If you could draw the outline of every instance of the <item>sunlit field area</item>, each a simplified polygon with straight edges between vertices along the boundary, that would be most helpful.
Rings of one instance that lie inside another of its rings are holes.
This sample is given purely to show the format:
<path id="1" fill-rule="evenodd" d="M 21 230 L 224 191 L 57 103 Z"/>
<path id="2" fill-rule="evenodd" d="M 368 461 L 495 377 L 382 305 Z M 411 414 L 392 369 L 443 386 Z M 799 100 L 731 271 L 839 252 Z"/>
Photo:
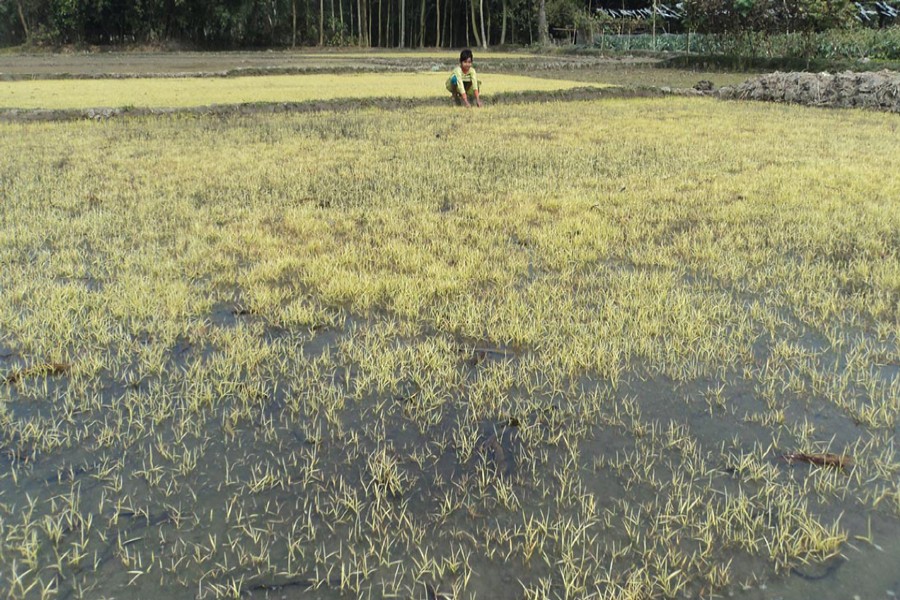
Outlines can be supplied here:
<path id="1" fill-rule="evenodd" d="M 0 126 L 0 591 L 9 598 L 383 598 L 443 599 L 850 598 L 884 598 L 900 592 L 900 457 L 896 446 L 900 393 L 900 122 L 895 115 L 672 97 L 498 106 L 469 111 L 444 107 L 219 117 L 184 115 Z M 290 88 L 290 94 L 333 92 L 338 78 Z M 104 87 L 102 106 L 142 101 Z M 361 75 L 356 86 L 380 93 L 385 88 Z M 398 94 L 420 93 L 411 85 L 386 86 Z M 486 77 L 490 91 L 515 81 Z M 220 80 L 216 95 L 244 82 Z M 431 90 L 443 82 L 437 74 L 424 78 Z M 184 96 L 205 95 L 198 80 Z"/>
<path id="2" fill-rule="evenodd" d="M 6 82 L 0 85 L 0 108 L 32 109 L 36 108 L 59 109 L 105 107 L 186 107 L 216 104 L 230 104 L 260 102 L 296 102 L 350 98 L 430 98 L 441 92 L 448 75 L 444 72 L 421 73 L 282 75 L 233 78 L 178 78 L 75 80 L 42 80 Z M 483 77 L 483 91 L 490 89 L 492 93 L 560 90 L 594 84 L 502 74 Z"/>

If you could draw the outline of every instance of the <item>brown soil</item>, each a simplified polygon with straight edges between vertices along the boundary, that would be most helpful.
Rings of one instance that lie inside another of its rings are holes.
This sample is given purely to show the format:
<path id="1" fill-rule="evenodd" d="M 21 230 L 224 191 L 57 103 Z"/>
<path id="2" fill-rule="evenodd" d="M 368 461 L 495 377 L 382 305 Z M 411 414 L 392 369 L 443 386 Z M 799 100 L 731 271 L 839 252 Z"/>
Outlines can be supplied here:
<path id="1" fill-rule="evenodd" d="M 749 80 L 739 85 L 720 88 L 715 94 L 724 99 L 746 99 L 840 108 L 861 108 L 900 113 L 900 73 L 885 70 L 878 72 L 846 72 L 838 74 L 820 73 L 773 73 Z"/>
<path id="2" fill-rule="evenodd" d="M 400 57 L 395 51 L 366 51 L 365 56 L 341 51 L 285 51 L 258 52 L 114 52 L 92 53 L 0 54 L 0 81 L 40 79 L 107 79 L 161 77 L 226 77 L 285 74 L 378 72 L 409 72 L 435 70 L 450 70 L 456 63 L 454 52 L 448 51 L 438 59 L 433 53 L 425 54 L 411 51 Z M 494 72 L 505 70 L 519 71 L 552 70 L 577 71 L 583 69 L 625 67 L 658 63 L 655 59 L 624 57 L 564 56 L 537 56 L 524 53 L 519 57 L 497 57 L 490 54 L 478 54 L 478 64 Z"/>

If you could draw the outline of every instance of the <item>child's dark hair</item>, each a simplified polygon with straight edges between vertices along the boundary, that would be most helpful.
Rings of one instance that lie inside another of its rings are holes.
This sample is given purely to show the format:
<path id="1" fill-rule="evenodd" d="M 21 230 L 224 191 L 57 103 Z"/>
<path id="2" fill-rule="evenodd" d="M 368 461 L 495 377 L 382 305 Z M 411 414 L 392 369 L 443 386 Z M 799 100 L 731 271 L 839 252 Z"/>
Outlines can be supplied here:
<path id="1" fill-rule="evenodd" d="M 460 58 L 459 61 L 460 63 L 464 62 L 469 59 L 473 59 L 473 54 L 471 50 L 467 48 L 463 50 L 462 50 L 460 54 Z"/>

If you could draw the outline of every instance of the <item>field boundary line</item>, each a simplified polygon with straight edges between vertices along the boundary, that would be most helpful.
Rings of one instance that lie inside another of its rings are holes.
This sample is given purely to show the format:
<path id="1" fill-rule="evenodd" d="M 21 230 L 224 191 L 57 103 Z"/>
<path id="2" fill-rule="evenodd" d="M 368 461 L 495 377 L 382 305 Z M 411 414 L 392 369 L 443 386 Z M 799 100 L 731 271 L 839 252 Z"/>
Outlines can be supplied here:
<path id="1" fill-rule="evenodd" d="M 139 107 L 117 108 L 105 107 L 70 109 L 0 109 L 0 122 L 38 122 L 111 119 L 109 118 L 178 115 L 219 116 L 279 113 L 345 112 L 371 108 L 394 110 L 424 107 L 441 107 L 454 108 L 449 97 L 440 96 L 432 98 L 396 98 L 386 97 L 356 98 L 295 102 L 265 102 L 209 105 L 193 107 Z M 484 97 L 485 105 L 499 105 L 637 98 L 659 97 L 688 92 L 654 87 L 579 87 L 565 90 L 512 92 L 500 93 Z"/>

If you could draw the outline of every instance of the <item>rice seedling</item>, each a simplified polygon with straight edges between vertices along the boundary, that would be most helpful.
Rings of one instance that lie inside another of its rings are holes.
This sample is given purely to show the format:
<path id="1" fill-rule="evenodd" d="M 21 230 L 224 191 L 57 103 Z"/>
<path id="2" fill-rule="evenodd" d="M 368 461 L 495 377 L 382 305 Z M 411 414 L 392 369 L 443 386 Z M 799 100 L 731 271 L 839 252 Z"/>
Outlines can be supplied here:
<path id="1" fill-rule="evenodd" d="M 0 82 L 0 107 L 22 109 L 48 109 L 142 107 L 152 108 L 201 106 L 223 104 L 324 101 L 345 98 L 428 98 L 442 92 L 447 74 L 443 72 L 357 74 L 273 75 L 237 78 L 170 78 L 83 80 L 37 80 Z M 491 93 L 562 90 L 584 86 L 599 87 L 599 83 L 585 84 L 559 79 L 542 79 L 510 74 L 492 74 L 487 78 Z"/>
<path id="2" fill-rule="evenodd" d="M 791 584 L 795 569 L 829 565 L 842 552 L 876 589 L 888 575 L 865 565 L 871 542 L 848 554 L 848 544 L 897 527 L 899 463 L 893 437 L 898 411 L 896 296 L 899 168 L 892 116 L 670 99 L 494 107 L 467 113 L 425 107 L 400 111 L 210 117 L 168 116 L 89 123 L 2 124 L 0 379 L 0 584 L 7 595 L 233 597 L 288 587 L 330 597 L 642 598 L 721 594 L 764 581 Z M 474 197 L 459 190 L 460 176 L 478 190 Z"/>

